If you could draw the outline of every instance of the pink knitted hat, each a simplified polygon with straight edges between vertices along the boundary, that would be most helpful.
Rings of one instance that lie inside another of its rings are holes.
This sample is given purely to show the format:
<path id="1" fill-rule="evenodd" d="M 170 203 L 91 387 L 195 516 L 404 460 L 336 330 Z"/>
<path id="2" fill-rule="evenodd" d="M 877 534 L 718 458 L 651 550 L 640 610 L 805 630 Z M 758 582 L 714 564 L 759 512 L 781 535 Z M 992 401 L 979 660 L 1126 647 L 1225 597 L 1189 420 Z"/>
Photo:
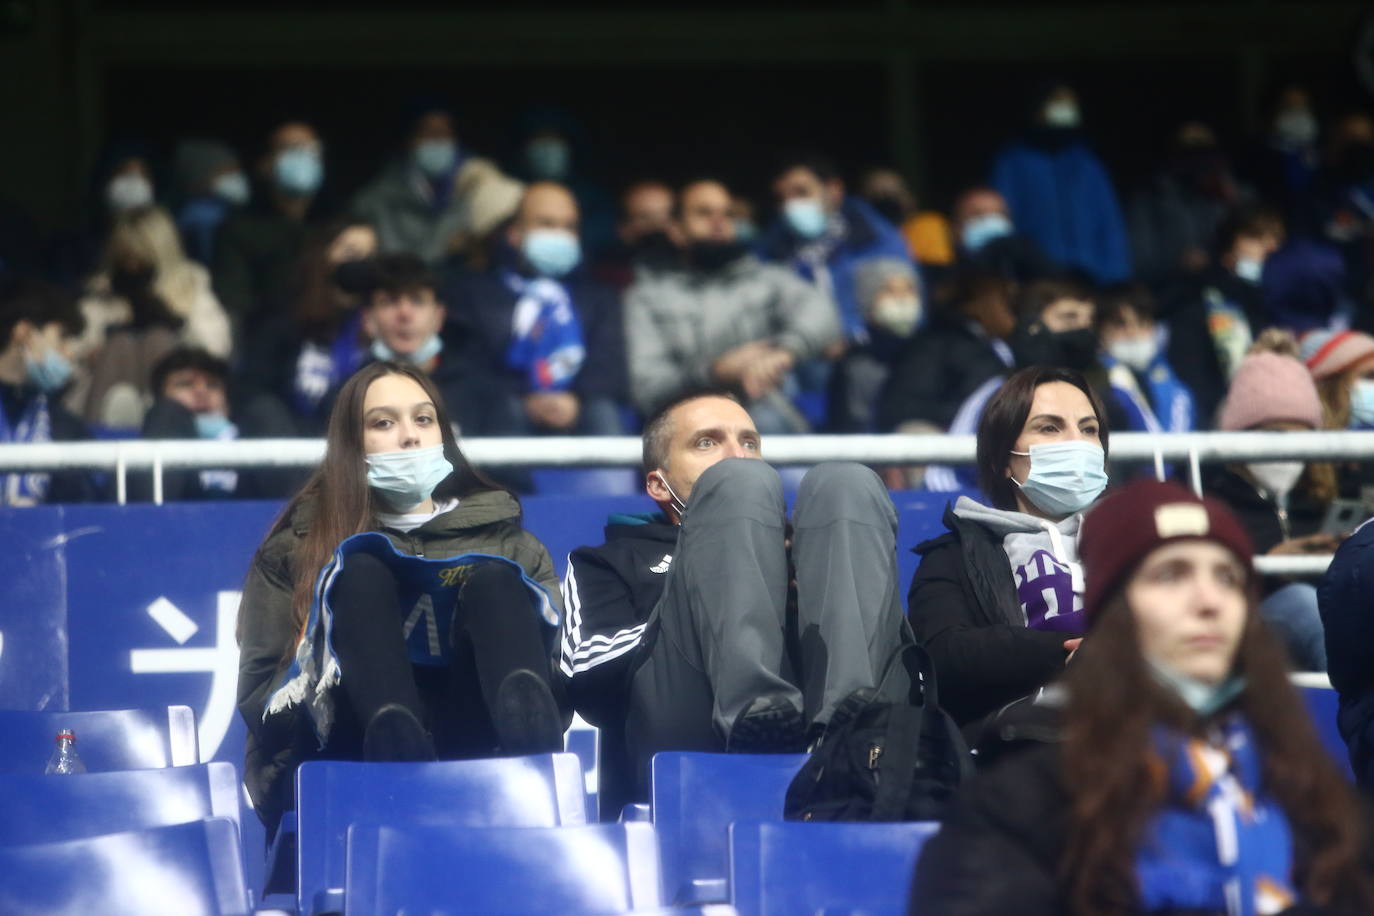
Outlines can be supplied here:
<path id="1" fill-rule="evenodd" d="M 1322 425 L 1322 409 L 1314 383 L 1306 367 L 1296 359 L 1271 352 L 1258 352 L 1244 357 L 1233 378 L 1219 420 L 1220 429 L 1229 431 L 1244 430 L 1267 422 L 1296 420 L 1318 430 Z"/>
<path id="2" fill-rule="evenodd" d="M 1374 338 L 1359 331 L 1342 331 L 1336 332 L 1317 330 L 1304 335 L 1300 344 L 1301 355 L 1314 379 L 1319 380 L 1341 373 L 1358 361 L 1374 355 Z"/>

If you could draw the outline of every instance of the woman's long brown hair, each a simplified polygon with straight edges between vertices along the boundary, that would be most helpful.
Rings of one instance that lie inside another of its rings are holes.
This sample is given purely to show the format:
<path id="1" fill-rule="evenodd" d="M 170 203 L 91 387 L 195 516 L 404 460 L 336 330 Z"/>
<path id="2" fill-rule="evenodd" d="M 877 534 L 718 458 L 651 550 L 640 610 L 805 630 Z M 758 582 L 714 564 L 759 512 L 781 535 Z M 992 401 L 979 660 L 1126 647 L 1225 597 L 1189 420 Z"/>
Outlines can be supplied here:
<path id="1" fill-rule="evenodd" d="M 1137 911 L 1138 894 L 1135 873 L 1136 855 L 1150 817 L 1165 803 L 1166 777 L 1162 760 L 1153 752 L 1151 730 L 1157 724 L 1198 735 L 1203 725 L 1194 713 L 1155 682 L 1140 651 L 1134 618 L 1121 592 L 1105 606 L 1064 679 L 1069 692 L 1063 753 L 1065 785 L 1072 799 L 1067 842 L 1059 868 L 1073 916 L 1113 916 Z M 1259 619 L 1256 601 L 1252 595 L 1237 658 L 1237 672 L 1247 680 L 1238 704 L 1253 731 L 1262 763 L 1263 786 L 1285 812 L 1294 839 L 1294 885 L 1312 904 L 1352 906 L 1355 912 L 1374 912 L 1374 891 L 1361 866 L 1365 837 L 1357 798 L 1319 742 L 1302 699 L 1289 680 L 1285 650 Z"/>
<path id="2" fill-rule="evenodd" d="M 351 536 L 374 528 L 376 524 L 363 445 L 363 407 L 368 389 L 376 379 L 389 375 L 403 375 L 418 384 L 435 407 L 445 455 L 456 469 L 435 488 L 435 499 L 461 498 L 482 490 L 500 489 L 474 470 L 458 446 L 442 397 L 425 373 L 407 364 L 382 361 L 365 365 L 343 384 L 329 418 L 325 456 L 321 464 L 273 522 L 269 537 L 292 525 L 292 517 L 303 502 L 310 502 L 313 512 L 307 530 L 290 559 L 293 580 L 292 610 L 294 631 L 299 635 L 306 624 L 317 574 L 330 559 L 340 542 Z M 296 651 L 293 643 L 283 661 L 289 661 Z"/>

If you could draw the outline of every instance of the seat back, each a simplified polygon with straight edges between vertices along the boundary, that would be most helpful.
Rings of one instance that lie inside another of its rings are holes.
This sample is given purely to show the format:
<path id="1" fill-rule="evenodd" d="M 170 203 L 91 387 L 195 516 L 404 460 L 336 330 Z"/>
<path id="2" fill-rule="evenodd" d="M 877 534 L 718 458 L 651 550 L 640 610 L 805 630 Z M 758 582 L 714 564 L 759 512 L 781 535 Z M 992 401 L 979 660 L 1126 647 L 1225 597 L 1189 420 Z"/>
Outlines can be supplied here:
<path id="1" fill-rule="evenodd" d="M 248 916 L 250 910 L 236 825 L 226 818 L 213 818 L 193 822 L 62 842 L 0 847 L 0 896 L 7 916 L 38 916 L 42 914 L 100 914 L 104 916 Z"/>
<path id="2" fill-rule="evenodd" d="M 548 828 L 477 828 L 391 827 L 358 823 L 349 831 L 347 880 L 344 911 L 345 915 L 408 912 L 437 916 L 450 913 L 527 914 L 614 914 L 660 906 L 658 855 L 651 824 L 604 824 Z"/>
<path id="3" fill-rule="evenodd" d="M 42 774 L 54 750 L 56 734 L 63 729 L 71 729 L 75 737 L 75 749 L 89 772 L 180 766 L 198 763 L 199 757 L 194 713 L 187 705 L 158 708 L 67 712 L 0 710 L 0 772 Z"/>
<path id="4" fill-rule="evenodd" d="M 729 843 L 731 901 L 741 916 L 854 911 L 873 916 L 905 914 L 915 862 L 922 844 L 939 829 L 937 823 L 836 823 L 736 821 L 730 828 Z"/>
<path id="5" fill-rule="evenodd" d="M 66 775 L 7 774 L 0 782 L 0 845 L 66 841 L 101 835 L 197 821 L 208 817 L 225 817 L 239 827 L 238 781 L 234 766 L 224 761 L 192 766 Z"/>
<path id="6" fill-rule="evenodd" d="M 314 911 L 316 896 L 343 889 L 345 875 L 347 831 L 357 821 L 388 826 L 429 825 L 451 827 L 549 827 L 587 823 L 582 769 L 575 754 L 561 753 L 522 757 L 419 763 L 365 763 L 346 761 L 309 761 L 297 769 L 297 895 L 302 915 Z"/>
<path id="7" fill-rule="evenodd" d="M 664 885 L 669 902 L 700 903 L 725 900 L 728 865 L 728 825 L 735 820 L 781 819 L 787 787 L 807 757 L 803 754 L 775 755 L 718 754 L 693 752 L 666 752 L 655 755 L 652 764 L 652 816 L 663 854 Z"/>
<path id="8" fill-rule="evenodd" d="M 1299 688 L 1310 713 L 1322 744 L 1334 758 L 1337 765 L 1344 774 L 1353 781 L 1354 777 L 1347 746 L 1338 726 L 1339 699 L 1336 691 L 1329 687 L 1303 686 Z"/>

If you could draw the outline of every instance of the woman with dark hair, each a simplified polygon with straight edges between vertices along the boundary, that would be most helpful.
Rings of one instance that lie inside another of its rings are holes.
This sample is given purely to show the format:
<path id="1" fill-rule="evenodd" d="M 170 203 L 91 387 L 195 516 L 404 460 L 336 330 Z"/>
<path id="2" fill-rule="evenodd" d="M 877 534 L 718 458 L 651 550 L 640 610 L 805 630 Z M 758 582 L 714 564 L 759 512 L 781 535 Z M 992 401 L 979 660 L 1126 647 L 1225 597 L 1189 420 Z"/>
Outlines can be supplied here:
<path id="1" fill-rule="evenodd" d="M 1084 377 L 1072 370 L 1033 366 L 1014 373 L 990 399 L 978 424 L 976 464 L 980 490 L 991 500 L 989 507 L 963 496 L 945 512 L 946 533 L 914 548 L 923 557 L 908 594 L 909 617 L 916 635 L 935 661 L 943 706 L 971 736 L 983 718 L 1008 703 L 1035 691 L 1062 670 L 1082 631 L 1082 576 L 1078 561 L 1079 514 L 1104 491 L 1108 432 L 1104 409 Z"/>
<path id="2" fill-rule="evenodd" d="M 1217 500 L 1201 500 L 1177 483 L 1143 480 L 1108 498 L 1086 516 L 1081 540 L 1087 585 L 1084 605 L 1089 633 L 1060 684 L 1024 707 L 1038 715 L 1039 729 L 999 729 L 1002 739 L 1035 738 L 985 767 L 922 853 L 912 893 L 912 911 L 928 916 L 991 914 L 1109 916 L 1120 914 L 1350 914 L 1374 912 L 1374 891 L 1364 865 L 1365 831 L 1358 801 L 1318 742 L 1300 697 L 1289 682 L 1283 651 L 1258 615 L 1250 539 L 1235 517 Z"/>
<path id="3" fill-rule="evenodd" d="M 405 364 L 376 361 L 345 382 L 331 414 L 324 461 L 279 517 L 253 560 L 239 610 L 239 709 L 249 729 L 244 779 L 260 815 L 270 828 L 291 805 L 294 768 L 304 759 L 416 760 L 560 751 L 565 720 L 551 692 L 550 651 L 559 616 L 557 580 L 546 548 L 521 526 L 521 507 L 510 494 L 491 485 L 470 466 L 458 446 L 440 396 L 426 374 Z"/>

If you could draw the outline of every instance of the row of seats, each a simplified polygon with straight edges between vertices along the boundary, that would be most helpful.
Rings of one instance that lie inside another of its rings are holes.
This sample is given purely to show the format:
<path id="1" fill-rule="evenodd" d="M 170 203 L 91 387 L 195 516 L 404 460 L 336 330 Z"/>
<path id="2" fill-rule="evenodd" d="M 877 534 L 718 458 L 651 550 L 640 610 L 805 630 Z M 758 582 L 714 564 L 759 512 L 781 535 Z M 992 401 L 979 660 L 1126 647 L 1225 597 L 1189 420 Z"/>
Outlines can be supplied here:
<path id="1" fill-rule="evenodd" d="M 284 831 L 294 892 L 280 901 L 287 912 L 642 912 L 673 904 L 716 913 L 725 902 L 740 913 L 901 912 L 914 854 L 934 825 L 804 824 L 781 822 L 782 797 L 805 756 L 665 753 L 653 762 L 651 803 L 628 808 L 617 825 L 595 825 L 583 765 L 574 754 L 416 764 L 370 764 L 319 760 L 297 770 L 298 812 Z M 196 764 L 194 716 L 180 709 L 94 713 L 0 713 L 0 771 L 9 771 L 0 788 L 0 899 L 4 912 L 248 913 L 239 840 L 239 782 L 230 763 Z M 58 726 L 75 728 L 89 774 L 58 777 L 40 773 Z M 1333 691 L 1308 689 L 1307 700 L 1335 751 Z"/>

